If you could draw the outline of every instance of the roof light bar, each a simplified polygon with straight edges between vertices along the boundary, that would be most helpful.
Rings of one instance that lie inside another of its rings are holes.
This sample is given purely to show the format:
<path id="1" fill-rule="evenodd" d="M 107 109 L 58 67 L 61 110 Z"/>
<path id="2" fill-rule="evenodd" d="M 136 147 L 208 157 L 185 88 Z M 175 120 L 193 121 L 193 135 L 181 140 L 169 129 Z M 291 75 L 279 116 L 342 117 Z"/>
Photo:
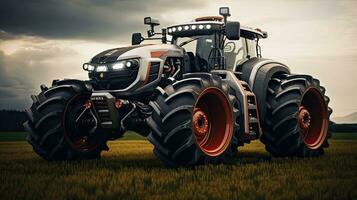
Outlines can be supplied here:
<path id="1" fill-rule="evenodd" d="M 214 33 L 215 31 L 219 31 L 223 28 L 221 23 L 209 22 L 202 23 L 204 22 L 200 23 L 187 24 L 172 26 L 167 28 L 167 31 L 169 35 L 178 36 L 182 36 L 187 37 L 185 36 L 202 35 L 206 35 Z"/>

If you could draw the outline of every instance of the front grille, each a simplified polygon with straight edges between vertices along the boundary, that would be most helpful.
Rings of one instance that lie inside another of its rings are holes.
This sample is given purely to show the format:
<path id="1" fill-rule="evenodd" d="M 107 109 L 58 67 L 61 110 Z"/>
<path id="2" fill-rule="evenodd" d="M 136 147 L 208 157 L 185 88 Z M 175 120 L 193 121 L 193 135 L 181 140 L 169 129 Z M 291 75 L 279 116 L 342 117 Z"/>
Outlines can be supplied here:
<path id="1" fill-rule="evenodd" d="M 136 79 L 136 78 L 138 74 L 139 68 L 135 68 L 131 69 L 125 68 L 125 69 L 118 71 L 102 72 L 104 73 L 93 72 L 89 74 L 89 78 L 91 79 L 94 86 L 94 89 L 101 90 L 113 90 L 124 89 L 131 85 Z"/>
<path id="2" fill-rule="evenodd" d="M 93 103 L 99 118 L 101 124 L 102 123 L 111 123 L 111 120 L 108 106 L 107 99 L 104 95 L 103 97 L 98 97 L 92 98 L 92 101 Z"/>
<path id="3" fill-rule="evenodd" d="M 111 120 L 109 110 L 99 110 L 97 111 L 98 113 L 99 118 L 100 116 L 101 123 L 106 122 L 110 122 L 111 124 Z"/>
<path id="4" fill-rule="evenodd" d="M 107 109 L 107 103 L 106 99 L 102 100 L 93 100 L 94 103 L 96 108 L 97 109 L 101 110 L 102 109 Z"/>
<path id="5" fill-rule="evenodd" d="M 148 82 L 152 82 L 152 81 L 156 80 L 159 74 L 160 66 L 160 62 L 152 62 L 151 64 L 150 71 L 149 75 Z"/>

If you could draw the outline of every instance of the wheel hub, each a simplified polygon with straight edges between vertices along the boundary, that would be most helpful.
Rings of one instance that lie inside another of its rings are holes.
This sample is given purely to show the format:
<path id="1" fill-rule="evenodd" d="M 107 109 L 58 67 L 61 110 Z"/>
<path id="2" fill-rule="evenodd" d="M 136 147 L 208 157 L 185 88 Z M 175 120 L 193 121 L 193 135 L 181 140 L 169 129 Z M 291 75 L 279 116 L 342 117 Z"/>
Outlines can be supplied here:
<path id="1" fill-rule="evenodd" d="M 92 106 L 92 104 L 90 100 L 86 100 L 84 104 L 85 109 L 90 109 Z"/>
<path id="2" fill-rule="evenodd" d="M 299 109 L 299 124 L 301 129 L 304 130 L 308 130 L 311 124 L 311 116 L 308 110 L 303 106 L 302 105 Z"/>
<path id="3" fill-rule="evenodd" d="M 214 157 L 223 154 L 230 144 L 233 136 L 233 128 L 232 109 L 228 100 L 224 93 L 220 89 L 211 87 L 213 88 L 208 88 L 203 91 L 202 92 L 197 99 L 193 110 L 192 121 L 192 127 L 198 146 L 206 155 Z"/>
<path id="4" fill-rule="evenodd" d="M 207 115 L 201 110 L 201 109 L 197 108 L 194 110 L 193 119 L 193 127 L 196 134 L 197 135 L 201 137 L 207 134 L 209 129 L 209 123 Z"/>

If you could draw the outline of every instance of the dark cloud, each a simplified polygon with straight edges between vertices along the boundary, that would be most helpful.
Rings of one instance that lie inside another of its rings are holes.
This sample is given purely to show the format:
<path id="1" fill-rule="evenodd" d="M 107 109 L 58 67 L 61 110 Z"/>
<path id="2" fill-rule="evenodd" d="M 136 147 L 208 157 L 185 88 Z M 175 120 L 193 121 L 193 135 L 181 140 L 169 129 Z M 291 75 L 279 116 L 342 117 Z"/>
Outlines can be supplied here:
<path id="1" fill-rule="evenodd" d="M 51 38 L 73 38 L 103 40 L 117 40 L 120 38 L 130 39 L 129 33 L 143 29 L 143 17 L 150 15 L 155 16 L 159 16 L 163 13 L 176 9 L 187 9 L 202 5 L 202 1 L 183 0 L 177 1 L 155 0 L 146 1 L 132 0 L 74 0 L 68 1 L 46 0 L 0 0 L 0 29 L 11 34 L 19 34 L 32 35 Z M 170 19 L 162 19 L 162 23 L 167 24 Z M 0 34 L 0 37 L 4 34 Z"/>
<path id="2" fill-rule="evenodd" d="M 39 93 L 39 85 L 43 83 L 50 85 L 53 79 L 73 78 L 86 79 L 86 74 L 81 68 L 82 63 L 88 61 L 90 57 L 103 50 L 116 47 L 118 43 L 124 45 L 130 43 L 130 32 L 145 32 L 146 28 L 143 24 L 143 17 L 152 16 L 159 19 L 164 26 L 176 22 L 189 20 L 196 16 L 217 14 L 218 6 L 231 6 L 232 19 L 238 19 L 245 25 L 266 29 L 269 33 L 269 39 L 262 42 L 263 56 L 283 62 L 291 66 L 293 72 L 315 75 L 327 89 L 336 116 L 347 114 L 356 106 L 356 94 L 348 91 L 354 91 L 357 84 L 355 80 L 357 76 L 356 65 L 356 48 L 352 42 L 357 33 L 355 24 L 357 18 L 356 11 L 356 1 L 327 1 L 323 0 L 309 1 L 261 1 L 257 0 L 245 1 L 204 1 L 184 0 L 178 1 L 170 0 L 69 0 L 65 1 L 57 0 L 0 0 L 0 108 L 21 109 L 28 107 L 31 102 L 30 95 Z M 312 59 L 307 58 L 312 55 L 316 56 Z"/>
<path id="3" fill-rule="evenodd" d="M 47 0 L 0 0 L 0 44 L 8 40 L 16 41 L 24 41 L 28 43 L 26 47 L 22 47 L 6 55 L 0 48 L 0 108 L 22 109 L 29 106 L 31 94 L 39 93 L 39 85 L 43 83 L 50 84 L 53 79 L 62 79 L 81 72 L 81 63 L 86 61 L 71 48 L 59 45 L 58 39 L 65 39 L 70 42 L 75 39 L 99 41 L 103 40 L 127 43 L 131 39 L 130 32 L 145 32 L 146 28 L 143 23 L 143 18 L 147 16 L 159 18 L 163 26 L 169 24 L 171 19 L 160 19 L 161 15 L 176 10 L 190 10 L 203 5 L 204 3 L 191 0 L 172 1 L 160 0 L 141 1 L 137 0 L 73 0 L 69 1 Z"/>
<path id="4" fill-rule="evenodd" d="M 81 61 L 80 59 L 77 64 L 72 61 L 65 58 L 73 57 L 74 59 L 78 58 L 77 53 L 70 48 L 61 48 L 50 42 L 48 42 L 35 38 L 30 48 L 23 48 L 9 55 L 5 55 L 4 52 L 0 51 L 0 109 L 22 109 L 27 107 L 31 104 L 30 95 L 39 93 L 39 85 L 44 83 L 49 85 L 53 79 L 63 79 L 65 75 L 74 74 L 81 72 L 81 68 L 79 64 Z M 74 67 L 75 64 L 79 67 Z"/>
<path id="5" fill-rule="evenodd" d="M 29 85 L 25 83 L 24 83 L 22 78 L 17 79 L 13 77 L 12 70 L 7 67 L 6 67 L 9 62 L 9 61 L 6 57 L 2 51 L 0 51 L 0 72 L 1 70 L 0 77 L 0 109 L 16 109 L 20 108 L 20 109 L 27 105 L 27 101 L 24 101 L 24 95 L 22 95 L 28 93 L 26 92 L 33 89 L 25 86 Z"/>

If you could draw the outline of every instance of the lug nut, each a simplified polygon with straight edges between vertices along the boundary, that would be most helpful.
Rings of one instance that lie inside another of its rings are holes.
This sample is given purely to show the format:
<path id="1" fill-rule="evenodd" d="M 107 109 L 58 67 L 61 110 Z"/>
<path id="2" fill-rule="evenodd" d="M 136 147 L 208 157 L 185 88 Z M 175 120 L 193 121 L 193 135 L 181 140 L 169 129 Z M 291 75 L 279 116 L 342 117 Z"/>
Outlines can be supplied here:
<path id="1" fill-rule="evenodd" d="M 118 100 L 115 100 L 115 107 L 118 109 L 122 107 L 122 101 L 120 99 L 116 99 Z"/>
<path id="2" fill-rule="evenodd" d="M 87 100 L 84 105 L 84 106 L 86 109 L 90 109 L 92 106 L 92 104 L 90 100 Z"/>

